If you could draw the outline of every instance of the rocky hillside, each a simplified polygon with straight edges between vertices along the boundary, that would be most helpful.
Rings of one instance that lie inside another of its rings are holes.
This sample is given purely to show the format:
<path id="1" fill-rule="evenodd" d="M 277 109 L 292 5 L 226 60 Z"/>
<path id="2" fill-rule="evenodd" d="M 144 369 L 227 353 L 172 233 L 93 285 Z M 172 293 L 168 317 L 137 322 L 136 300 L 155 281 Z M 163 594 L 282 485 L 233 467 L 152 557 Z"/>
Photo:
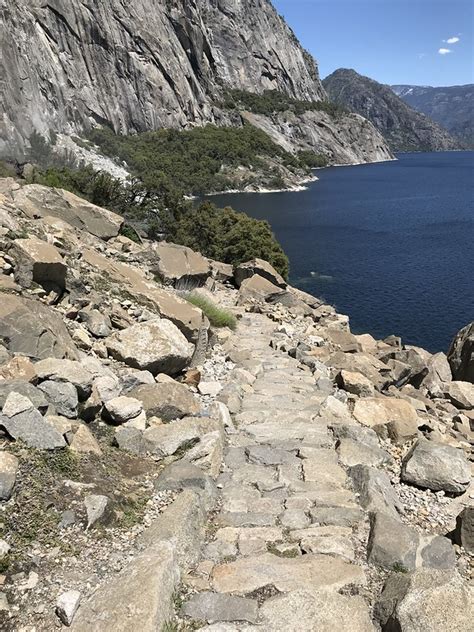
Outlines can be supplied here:
<path id="1" fill-rule="evenodd" d="M 368 119 L 384 137 L 393 151 L 435 151 L 457 149 L 461 146 L 460 142 L 452 137 L 448 132 L 433 121 L 418 112 L 409 106 L 388 87 L 348 69 L 339 69 L 325 79 L 323 84 L 331 100 Z"/>
<path id="2" fill-rule="evenodd" d="M 0 65 L 1 87 L 0 155 L 24 151 L 33 132 L 48 135 L 51 130 L 67 136 L 79 136 L 92 125 L 109 125 L 118 133 L 125 134 L 168 127 L 180 129 L 210 123 L 221 125 L 241 125 L 241 118 L 219 106 L 226 90 L 236 88 L 257 93 L 267 89 L 281 91 L 296 99 L 315 101 L 326 98 L 314 59 L 302 49 L 292 32 L 268 0 L 199 0 L 171 2 L 167 0 L 138 0 L 132 3 L 110 0 L 101 3 L 58 0 L 51 2 L 20 0 L 13 4 L 0 0 L 0 16 L 2 31 Z M 373 130 L 366 129 L 356 144 L 344 135 L 349 122 L 339 128 L 333 121 L 334 134 L 339 134 L 341 144 L 351 146 L 347 161 L 379 160 L 391 156 Z M 318 117 L 305 123 L 304 142 L 310 145 L 318 129 Z M 331 138 L 323 135 L 317 142 L 329 151 Z M 291 142 L 299 140 L 288 134 Z"/>
<path id="3" fill-rule="evenodd" d="M 423 113 L 438 123 L 452 134 L 466 147 L 474 148 L 474 84 L 460 86 L 438 87 L 423 86 L 395 85 L 391 86 L 392 90 L 409 105 L 413 108 Z"/>
<path id="4" fill-rule="evenodd" d="M 332 629 L 344 632 L 402 632 L 468 630 L 473 620 L 474 489 L 472 481 L 474 408 L 474 323 L 462 330 L 447 355 L 404 345 L 396 335 L 383 340 L 351 333 L 348 316 L 287 284 L 268 263 L 255 259 L 232 268 L 182 247 L 160 242 L 135 243 L 121 234 L 122 218 L 64 191 L 0 178 L 0 627 L 4 631 L 70 629 L 76 632 L 158 631 L 301 632 Z"/>

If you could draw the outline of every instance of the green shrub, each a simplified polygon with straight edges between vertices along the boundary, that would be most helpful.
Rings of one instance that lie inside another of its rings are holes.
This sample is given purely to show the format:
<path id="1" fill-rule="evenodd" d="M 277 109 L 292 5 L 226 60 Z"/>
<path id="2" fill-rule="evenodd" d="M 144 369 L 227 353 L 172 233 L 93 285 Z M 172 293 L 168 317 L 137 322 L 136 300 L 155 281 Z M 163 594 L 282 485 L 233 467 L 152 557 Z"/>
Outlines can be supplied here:
<path id="1" fill-rule="evenodd" d="M 266 260 L 287 280 L 289 271 L 289 261 L 282 248 L 276 239 L 268 222 L 251 218 L 243 213 L 239 213 L 229 207 L 221 209 L 209 202 L 205 202 L 197 207 L 190 207 L 172 222 L 169 227 L 169 240 L 175 243 L 187 246 L 215 260 L 235 265 L 256 257 Z"/>
<path id="2" fill-rule="evenodd" d="M 0 160 L 0 178 L 15 177 L 17 176 L 15 169 L 11 163 L 10 165 L 7 161 Z"/>
<path id="3" fill-rule="evenodd" d="M 186 300 L 195 306 L 201 309 L 202 311 L 207 317 L 212 326 L 217 327 L 228 327 L 233 330 L 236 330 L 237 322 L 235 316 L 229 312 L 219 307 L 208 299 L 195 293 L 192 293 L 185 296 Z"/>
<path id="4" fill-rule="evenodd" d="M 147 190 L 176 190 L 186 194 L 200 195 L 235 188 L 235 180 L 228 174 L 238 167 L 247 167 L 251 173 L 258 171 L 270 179 L 275 175 L 275 161 L 293 172 L 298 171 L 309 172 L 307 164 L 272 141 L 265 132 L 246 123 L 241 127 L 219 127 L 211 125 L 180 131 L 172 129 L 166 129 L 129 136 L 116 135 L 108 128 L 95 129 L 91 134 L 91 140 L 99 146 L 104 153 L 113 158 L 124 160 L 133 174 L 141 180 Z"/>
<path id="5" fill-rule="evenodd" d="M 324 167 L 328 166 L 328 159 L 326 156 L 307 150 L 302 151 L 298 152 L 298 159 L 303 163 L 312 169 Z"/>
<path id="6" fill-rule="evenodd" d="M 307 101 L 295 99 L 284 93 L 277 90 L 267 90 L 262 93 L 255 93 L 239 90 L 231 90 L 226 93 L 223 101 L 220 105 L 227 109 L 244 109 L 257 114 L 261 114 L 267 116 L 280 112 L 291 111 L 298 115 L 300 115 L 308 111 L 323 111 L 334 117 L 336 117 L 347 112 L 344 108 L 339 105 L 329 101 Z"/>

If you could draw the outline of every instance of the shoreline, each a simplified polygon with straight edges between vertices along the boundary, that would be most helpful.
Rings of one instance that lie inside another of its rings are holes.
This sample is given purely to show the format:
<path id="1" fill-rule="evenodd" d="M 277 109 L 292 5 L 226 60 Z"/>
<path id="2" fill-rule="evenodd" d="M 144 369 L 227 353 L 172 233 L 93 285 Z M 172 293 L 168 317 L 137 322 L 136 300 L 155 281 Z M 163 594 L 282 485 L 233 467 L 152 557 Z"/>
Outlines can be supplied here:
<path id="1" fill-rule="evenodd" d="M 301 180 L 300 183 L 290 187 L 277 189 L 269 189 L 261 187 L 261 188 L 251 190 L 245 189 L 233 189 L 209 193 L 205 194 L 205 197 L 210 197 L 229 194 L 264 194 L 271 193 L 294 192 L 301 192 L 307 190 L 308 188 L 307 184 L 310 184 L 319 180 L 319 178 L 314 175 L 314 176 Z"/>
<path id="2" fill-rule="evenodd" d="M 260 194 L 285 193 L 302 192 L 308 190 L 308 184 L 319 181 L 319 179 L 315 174 L 312 177 L 302 180 L 300 184 L 285 188 L 275 189 L 260 188 L 256 190 L 234 189 L 209 193 L 205 194 L 204 197 L 210 197 L 231 194 Z M 333 168 L 361 166 L 379 164 L 398 161 L 398 158 L 394 157 L 395 158 L 368 162 L 332 164 L 322 167 L 315 167 L 312 172 Z M 192 196 L 188 199 L 193 199 Z"/>

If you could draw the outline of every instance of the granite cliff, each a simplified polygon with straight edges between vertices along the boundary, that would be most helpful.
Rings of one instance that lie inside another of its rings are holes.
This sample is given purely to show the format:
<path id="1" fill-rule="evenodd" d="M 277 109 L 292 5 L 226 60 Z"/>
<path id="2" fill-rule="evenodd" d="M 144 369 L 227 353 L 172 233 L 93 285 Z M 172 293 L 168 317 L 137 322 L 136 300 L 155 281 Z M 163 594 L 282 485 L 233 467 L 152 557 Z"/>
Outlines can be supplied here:
<path id="1" fill-rule="evenodd" d="M 256 93 L 276 89 L 298 100 L 315 101 L 326 99 L 315 61 L 300 45 L 291 30 L 267 0 L 138 0 L 133 3 L 117 0 L 91 1 L 40 0 L 11 2 L 0 0 L 1 39 L 0 44 L 1 107 L 3 115 L 0 125 L 0 153 L 24 150 L 33 131 L 45 135 L 50 131 L 79 136 L 92 125 L 109 125 L 118 133 L 131 133 L 167 127 L 182 128 L 210 123 L 221 125 L 241 125 L 241 117 L 219 107 L 223 93 L 231 87 Z M 344 161 L 355 162 L 390 158 L 390 153 L 371 126 L 365 126 L 365 138 L 347 138 L 347 145 L 354 145 Z M 320 120 L 310 120 L 303 144 L 312 144 Z M 337 123 L 331 123 L 343 146 L 346 142 L 347 120 L 339 129 Z M 330 140 L 323 136 L 317 144 L 330 153 Z"/>
<path id="2" fill-rule="evenodd" d="M 393 151 L 437 151 L 459 149 L 463 144 L 439 125 L 429 118 L 409 106 L 388 87 L 360 74 L 350 69 L 338 69 L 324 80 L 323 84 L 331 100 L 368 119 L 384 137 Z"/>

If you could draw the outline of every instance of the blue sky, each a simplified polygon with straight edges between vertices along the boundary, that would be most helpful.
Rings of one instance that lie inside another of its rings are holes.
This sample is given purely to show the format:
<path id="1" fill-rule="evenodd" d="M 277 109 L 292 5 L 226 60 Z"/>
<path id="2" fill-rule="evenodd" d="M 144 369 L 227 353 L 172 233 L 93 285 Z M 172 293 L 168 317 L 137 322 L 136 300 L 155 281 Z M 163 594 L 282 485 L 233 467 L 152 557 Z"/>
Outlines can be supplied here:
<path id="1" fill-rule="evenodd" d="M 275 7 L 286 19 L 302 43 L 318 60 L 322 79 L 339 67 L 351 68 L 382 83 L 444 86 L 470 83 L 474 83 L 474 60 L 473 29 L 474 0 L 272 0 Z"/>

